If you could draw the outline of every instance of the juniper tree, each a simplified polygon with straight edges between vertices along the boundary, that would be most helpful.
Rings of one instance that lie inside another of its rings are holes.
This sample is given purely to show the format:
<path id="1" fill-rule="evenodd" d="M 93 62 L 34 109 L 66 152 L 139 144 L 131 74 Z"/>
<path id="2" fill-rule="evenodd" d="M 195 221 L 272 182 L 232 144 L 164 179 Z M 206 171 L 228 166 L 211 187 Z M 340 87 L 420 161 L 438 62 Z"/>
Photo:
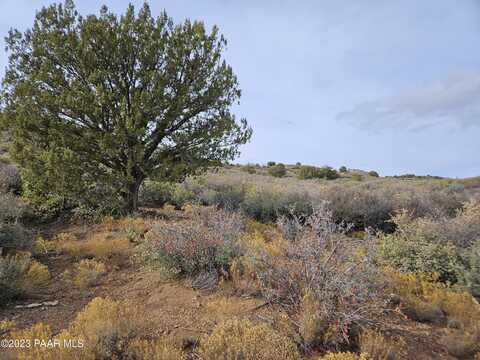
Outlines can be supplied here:
<path id="1" fill-rule="evenodd" d="M 235 74 L 222 56 L 227 42 L 215 26 L 209 32 L 202 22 L 185 21 L 177 26 L 165 12 L 154 19 L 146 2 L 137 14 L 131 4 L 120 17 L 103 7 L 98 15 L 80 16 L 72 1 L 67 1 L 63 4 L 55 4 L 41 9 L 37 14 L 32 27 L 24 32 L 12 29 L 6 39 L 9 62 L 2 86 L 2 105 L 5 125 L 12 137 L 12 155 L 23 169 L 27 191 L 41 197 L 80 198 L 93 189 L 106 189 L 120 195 L 128 211 L 137 209 L 139 187 L 146 177 L 175 180 L 236 157 L 239 145 L 246 143 L 252 134 L 244 118 L 237 122 L 230 107 L 238 101 L 241 94 Z"/>

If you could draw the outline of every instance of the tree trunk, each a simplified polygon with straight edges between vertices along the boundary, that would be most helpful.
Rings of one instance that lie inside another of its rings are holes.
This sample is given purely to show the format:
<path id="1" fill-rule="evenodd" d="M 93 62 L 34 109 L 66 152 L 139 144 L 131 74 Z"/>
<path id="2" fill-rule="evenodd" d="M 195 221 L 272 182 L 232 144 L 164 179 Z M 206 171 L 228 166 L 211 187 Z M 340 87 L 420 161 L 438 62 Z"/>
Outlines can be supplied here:
<path id="1" fill-rule="evenodd" d="M 138 210 L 138 205 L 139 189 L 143 180 L 144 179 L 138 179 L 127 185 L 126 202 L 126 210 L 129 214 Z"/>

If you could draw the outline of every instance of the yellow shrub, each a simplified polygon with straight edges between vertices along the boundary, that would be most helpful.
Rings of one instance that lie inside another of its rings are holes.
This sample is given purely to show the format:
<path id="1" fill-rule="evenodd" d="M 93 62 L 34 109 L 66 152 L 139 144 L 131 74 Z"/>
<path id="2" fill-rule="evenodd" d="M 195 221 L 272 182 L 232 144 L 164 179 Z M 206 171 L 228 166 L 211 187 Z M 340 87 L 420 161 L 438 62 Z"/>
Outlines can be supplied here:
<path id="1" fill-rule="evenodd" d="M 180 360 L 184 358 L 182 351 L 178 349 L 172 341 L 159 340 L 154 341 L 140 340 L 134 340 L 129 348 L 129 355 L 133 356 L 135 359 L 150 360 Z"/>
<path id="2" fill-rule="evenodd" d="M 80 288 L 85 288 L 91 286 L 98 285 L 101 279 L 107 272 L 106 266 L 101 262 L 91 259 L 84 259 L 75 265 L 73 273 L 67 270 L 62 275 L 63 280 L 68 283 L 72 283 L 76 286 Z"/>
<path id="3" fill-rule="evenodd" d="M 391 280 L 392 290 L 400 296 L 406 311 L 411 313 L 440 314 L 435 317 L 442 316 L 443 312 L 451 322 L 455 322 L 457 327 L 466 328 L 470 328 L 476 324 L 480 323 L 480 306 L 476 300 L 468 293 L 459 288 L 448 286 L 444 284 L 436 282 L 436 277 L 431 275 L 418 274 L 414 273 L 400 273 L 388 270 L 387 273 Z"/>
<path id="4" fill-rule="evenodd" d="M 281 360 L 300 359 L 295 344 L 288 338 L 274 331 L 268 326 L 264 324 L 256 325 L 251 324 L 248 320 L 231 320 L 220 324 L 215 327 L 211 335 L 204 337 L 201 341 L 199 352 L 200 357 L 204 360 L 235 360 L 239 359 L 246 360 Z"/>
<path id="5" fill-rule="evenodd" d="M 15 327 L 16 325 L 14 321 L 7 320 L 3 320 L 1 321 L 0 322 L 0 334 L 3 334 L 12 331 Z"/>
<path id="6" fill-rule="evenodd" d="M 141 328 L 144 321 L 134 306 L 117 302 L 107 299 L 95 298 L 87 305 L 83 311 L 79 313 L 69 328 L 60 334 L 60 338 L 65 339 L 75 339 L 82 340 L 85 346 L 82 352 L 82 360 L 109 359 L 113 357 L 113 354 L 126 354 L 129 342 L 134 339 Z M 80 350 L 76 349 L 66 353 L 73 356 Z"/>
<path id="7" fill-rule="evenodd" d="M 358 355 L 350 352 L 346 352 L 332 353 L 330 352 L 317 360 L 371 360 L 365 355 L 367 354 L 362 354 Z"/>
<path id="8" fill-rule="evenodd" d="M 401 359 L 405 354 L 405 342 L 401 339 L 386 338 L 378 332 L 371 330 L 366 330 L 359 336 L 359 345 L 361 352 L 366 354 L 373 360 L 390 360 Z"/>
<path id="9" fill-rule="evenodd" d="M 27 292 L 31 292 L 40 287 L 44 286 L 50 279 L 50 275 L 48 267 L 36 261 L 32 261 L 22 281 L 22 288 Z"/>
<path id="10" fill-rule="evenodd" d="M 55 241 L 47 240 L 40 236 L 35 240 L 34 245 L 34 252 L 37 254 L 47 254 L 54 251 L 56 249 L 57 245 Z"/>
<path id="11" fill-rule="evenodd" d="M 56 354 L 57 350 L 53 346 L 53 342 L 48 343 L 54 338 L 53 333 L 49 326 L 42 323 L 38 323 L 27 329 L 11 332 L 9 338 L 16 340 L 20 347 L 8 350 L 7 354 L 18 360 L 57 360 L 58 358 Z M 24 346 L 28 344 L 31 346 Z M 23 343 L 24 347 L 21 347 Z"/>

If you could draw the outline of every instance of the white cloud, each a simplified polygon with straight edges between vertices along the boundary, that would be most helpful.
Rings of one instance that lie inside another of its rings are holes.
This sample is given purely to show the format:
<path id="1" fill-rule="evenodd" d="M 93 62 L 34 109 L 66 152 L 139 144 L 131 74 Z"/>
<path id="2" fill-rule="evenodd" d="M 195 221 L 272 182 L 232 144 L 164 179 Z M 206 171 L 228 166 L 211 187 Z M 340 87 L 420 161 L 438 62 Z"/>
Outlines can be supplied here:
<path id="1" fill-rule="evenodd" d="M 476 75 L 451 77 L 443 81 L 413 91 L 388 98 L 358 104 L 353 109 L 338 114 L 337 119 L 365 130 L 382 130 L 390 128 L 404 128 L 414 131 L 421 131 L 441 123 L 447 123 L 454 124 L 462 128 L 474 126 L 480 126 L 480 73 Z"/>

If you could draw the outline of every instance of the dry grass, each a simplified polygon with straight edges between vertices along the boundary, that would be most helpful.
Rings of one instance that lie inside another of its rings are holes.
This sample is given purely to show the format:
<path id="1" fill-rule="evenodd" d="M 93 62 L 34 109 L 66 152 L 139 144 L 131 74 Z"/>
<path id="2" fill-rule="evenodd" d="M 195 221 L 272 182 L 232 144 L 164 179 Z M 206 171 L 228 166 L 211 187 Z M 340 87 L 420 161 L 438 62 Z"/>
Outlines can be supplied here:
<path id="1" fill-rule="evenodd" d="M 361 353 L 367 354 L 371 360 L 394 360 L 403 359 L 406 354 L 405 350 L 406 346 L 405 342 L 401 339 L 386 338 L 379 332 L 372 330 L 366 330 L 359 336 L 359 346 Z"/>
<path id="2" fill-rule="evenodd" d="M 235 360 L 239 359 L 246 360 L 295 360 L 300 358 L 295 345 L 287 338 L 277 333 L 268 326 L 264 324 L 254 325 L 247 320 L 230 320 L 216 326 L 211 335 L 205 337 L 201 339 L 199 351 L 200 358 L 204 360 Z"/>
<path id="3" fill-rule="evenodd" d="M 319 358 L 318 360 L 370 360 L 365 354 L 361 354 L 359 355 L 349 352 L 344 352 L 334 353 L 330 352 L 325 355 Z"/>
<path id="4" fill-rule="evenodd" d="M 111 263 L 118 266 L 124 265 L 128 258 L 130 250 L 132 249 L 132 244 L 125 234 L 114 232 L 96 232 L 86 240 L 77 240 L 73 234 L 59 234 L 55 240 L 60 251 L 66 253 L 75 259 L 94 258 Z"/>
<path id="5" fill-rule="evenodd" d="M 98 261 L 93 259 L 83 259 L 78 263 L 74 265 L 73 271 L 66 270 L 62 275 L 62 280 L 66 282 L 67 285 L 71 284 L 79 288 L 87 288 L 91 286 L 95 286 L 99 284 L 104 276 L 107 274 L 107 269 L 104 263 Z"/>
<path id="6" fill-rule="evenodd" d="M 144 340 L 135 340 L 129 347 L 129 355 L 133 357 L 133 359 L 150 360 L 181 360 L 185 358 L 184 354 L 182 352 L 176 345 L 172 340 L 156 340 L 152 341 Z"/>

